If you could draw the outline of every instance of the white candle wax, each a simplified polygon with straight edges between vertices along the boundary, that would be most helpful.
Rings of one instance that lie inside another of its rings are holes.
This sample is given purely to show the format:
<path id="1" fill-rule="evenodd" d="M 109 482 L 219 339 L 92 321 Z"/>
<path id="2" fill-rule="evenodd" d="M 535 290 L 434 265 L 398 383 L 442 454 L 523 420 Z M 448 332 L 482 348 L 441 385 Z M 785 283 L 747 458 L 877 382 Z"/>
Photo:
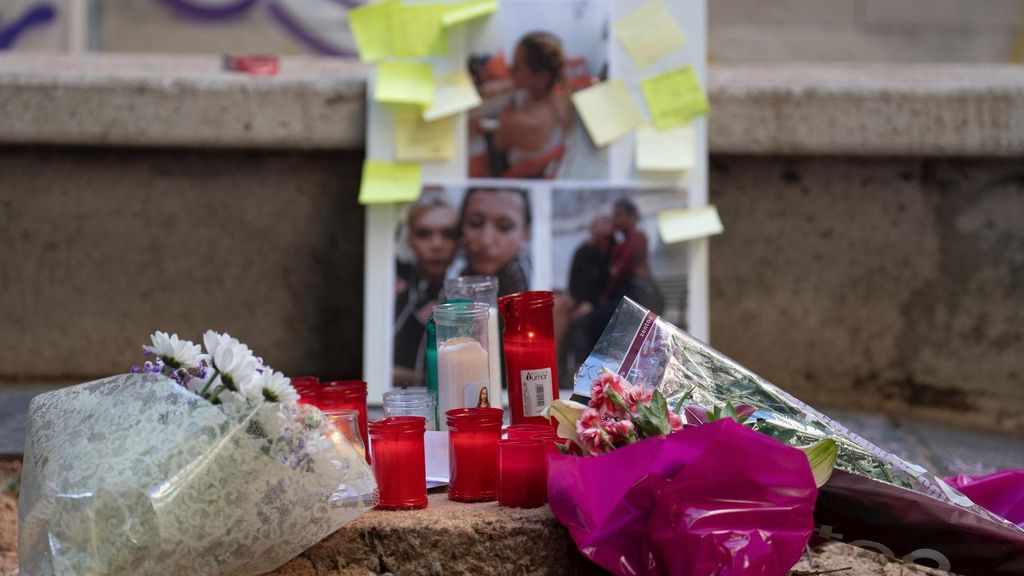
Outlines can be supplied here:
<path id="1" fill-rule="evenodd" d="M 467 405 L 466 396 L 470 395 L 472 400 L 477 398 L 481 387 L 487 388 L 490 395 L 490 387 L 488 353 L 475 339 L 464 337 L 457 337 L 444 342 L 438 349 L 438 393 L 440 424 L 442 430 L 447 430 L 445 412 L 453 408 L 476 407 L 477 403 Z"/>
<path id="2" fill-rule="evenodd" d="M 496 408 L 503 408 L 502 401 L 502 383 L 503 379 L 501 359 L 500 317 L 496 307 L 491 307 L 488 319 L 488 352 L 490 385 L 489 389 L 490 399 L 490 406 Z"/>

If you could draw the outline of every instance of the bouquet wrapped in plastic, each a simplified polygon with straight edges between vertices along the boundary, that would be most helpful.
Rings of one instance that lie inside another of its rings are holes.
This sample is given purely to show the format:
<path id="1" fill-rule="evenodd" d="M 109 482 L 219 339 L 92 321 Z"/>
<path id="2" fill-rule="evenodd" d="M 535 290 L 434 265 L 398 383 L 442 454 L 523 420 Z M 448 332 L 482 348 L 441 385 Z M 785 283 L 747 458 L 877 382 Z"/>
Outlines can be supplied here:
<path id="1" fill-rule="evenodd" d="M 297 395 L 285 377 L 265 366 L 234 338 L 207 332 L 208 355 L 199 355 L 199 347 L 158 332 L 147 352 L 155 357 L 143 370 L 55 391 L 33 399 L 30 409 L 19 510 L 19 552 L 21 573 L 35 576 L 95 574 L 256 574 L 271 571 L 377 504 L 376 482 L 363 457 L 316 408 L 296 404 Z"/>
<path id="2" fill-rule="evenodd" d="M 590 356 L 576 374 L 573 400 L 589 398 L 592 383 L 608 368 L 642 390 L 657 390 L 671 404 L 677 402 L 687 424 L 702 424 L 726 414 L 747 423 L 750 428 L 793 446 L 808 446 L 828 438 L 836 444 L 836 469 L 819 491 L 814 513 L 817 534 L 823 538 L 839 540 L 909 562 L 915 562 L 967 575 L 1024 574 L 1024 530 L 979 506 L 926 469 L 884 451 L 632 301 L 624 298 Z"/>

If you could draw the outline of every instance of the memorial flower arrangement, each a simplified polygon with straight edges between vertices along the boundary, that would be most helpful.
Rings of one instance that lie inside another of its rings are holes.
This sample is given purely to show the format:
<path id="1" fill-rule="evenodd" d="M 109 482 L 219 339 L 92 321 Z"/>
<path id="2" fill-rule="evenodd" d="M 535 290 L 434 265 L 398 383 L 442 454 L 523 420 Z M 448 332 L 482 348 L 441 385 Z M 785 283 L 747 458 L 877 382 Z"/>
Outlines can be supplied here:
<path id="1" fill-rule="evenodd" d="M 569 530 L 582 554 L 618 574 L 675 574 L 784 575 L 796 562 L 813 529 L 816 534 L 871 549 L 893 558 L 972 576 L 1024 573 L 1024 535 L 1012 499 L 1021 491 L 1001 492 L 985 509 L 929 471 L 880 448 L 625 297 L 576 377 L 575 396 L 589 397 L 588 405 L 556 400 L 548 413 L 558 421 L 559 435 L 569 440 L 568 454 L 550 456 L 548 490 L 553 512 Z"/>
<path id="2" fill-rule="evenodd" d="M 158 330 L 143 349 L 146 360 L 130 372 L 36 396 L 30 407 L 19 508 L 19 557 L 23 574 L 257 574 L 276 568 L 376 504 L 378 487 L 363 457 L 316 408 L 296 403 L 299 397 L 286 376 L 270 367 L 247 346 L 226 333 L 206 332 L 201 346 Z"/>
<path id="3" fill-rule="evenodd" d="M 812 516 L 818 486 L 828 479 L 837 450 L 832 439 L 823 439 L 802 453 L 745 425 L 754 411 L 751 406 L 726 404 L 709 410 L 696 405 L 684 406 L 688 396 L 680 398 L 672 409 L 659 390 L 639 388 L 610 370 L 604 370 L 592 381 L 588 405 L 557 399 L 548 409 L 548 415 L 557 421 L 559 436 L 568 440 L 563 454 L 549 462 L 549 501 L 556 516 L 568 528 L 582 554 L 616 574 L 691 574 L 784 575 L 799 559 L 814 529 Z"/>

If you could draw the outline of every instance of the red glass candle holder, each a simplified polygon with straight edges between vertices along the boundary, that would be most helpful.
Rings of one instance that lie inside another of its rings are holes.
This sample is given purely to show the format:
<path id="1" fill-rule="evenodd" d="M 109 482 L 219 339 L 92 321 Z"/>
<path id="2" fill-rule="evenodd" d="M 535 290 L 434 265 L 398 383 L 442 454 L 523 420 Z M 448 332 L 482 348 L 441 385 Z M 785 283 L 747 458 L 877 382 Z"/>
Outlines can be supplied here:
<path id="1" fill-rule="evenodd" d="M 316 406 L 322 410 L 356 410 L 359 414 L 359 430 L 362 437 L 367 439 L 367 382 L 356 380 L 342 380 L 325 383 L 316 395 Z M 366 453 L 366 459 L 369 464 L 372 458 L 370 449 Z"/>
<path id="2" fill-rule="evenodd" d="M 291 384 L 299 396 L 298 403 L 317 406 L 317 395 L 321 386 L 318 377 L 311 376 L 290 377 Z"/>
<path id="3" fill-rule="evenodd" d="M 546 501 L 546 454 L 544 446 L 545 442 L 539 439 L 508 439 L 499 441 L 499 485 L 498 502 L 500 506 L 527 508 L 541 507 Z"/>
<path id="4" fill-rule="evenodd" d="M 450 500 L 465 502 L 479 502 L 492 501 L 497 498 L 499 478 L 498 461 L 498 443 L 501 434 L 503 410 L 495 408 L 460 408 L 446 411 L 446 421 L 449 432 L 449 458 L 450 476 L 448 494 Z"/>
<path id="5" fill-rule="evenodd" d="M 505 296 L 499 299 L 499 309 L 505 321 L 503 348 L 508 386 L 510 416 L 512 425 L 531 423 L 543 425 L 550 424 L 541 412 L 558 397 L 558 381 L 553 318 L 553 293 L 549 291 L 526 291 Z"/>
<path id="6" fill-rule="evenodd" d="M 417 416 L 398 416 L 385 418 L 369 424 L 369 431 L 372 449 L 374 453 L 373 466 L 380 493 L 380 499 L 377 508 L 383 510 L 401 510 L 425 508 L 427 504 L 424 442 L 425 418 Z"/>
<path id="7" fill-rule="evenodd" d="M 505 436 L 509 439 L 529 439 L 536 434 L 555 434 L 554 430 L 550 425 L 532 424 L 514 424 L 507 427 Z"/>

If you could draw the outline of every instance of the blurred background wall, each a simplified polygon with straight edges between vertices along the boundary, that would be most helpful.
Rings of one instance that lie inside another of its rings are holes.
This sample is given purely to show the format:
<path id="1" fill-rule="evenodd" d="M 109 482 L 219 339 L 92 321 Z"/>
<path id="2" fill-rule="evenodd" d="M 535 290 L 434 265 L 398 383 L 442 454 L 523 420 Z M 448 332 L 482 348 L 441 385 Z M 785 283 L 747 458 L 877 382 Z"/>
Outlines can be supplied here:
<path id="1" fill-rule="evenodd" d="M 26 381 L 74 381 L 122 370 L 135 361 L 142 338 L 158 327 L 193 335 L 210 326 L 232 331 L 286 371 L 353 377 L 361 373 L 362 331 L 363 213 L 355 201 L 362 152 L 363 70 L 359 65 L 300 58 L 286 61 L 281 77 L 250 82 L 218 72 L 216 57 L 185 57 L 182 53 L 248 52 L 344 56 L 351 53 L 343 0 L 6 0 L 0 8 L 0 132 L 0 387 Z M 711 243 L 711 324 L 713 345 L 798 396 L 817 404 L 919 414 L 990 429 L 1024 432 L 1024 67 L 1019 67 L 1024 0 L 710 0 L 711 201 L 719 207 L 727 231 Z M 103 52 L 95 58 L 45 56 Z"/>

